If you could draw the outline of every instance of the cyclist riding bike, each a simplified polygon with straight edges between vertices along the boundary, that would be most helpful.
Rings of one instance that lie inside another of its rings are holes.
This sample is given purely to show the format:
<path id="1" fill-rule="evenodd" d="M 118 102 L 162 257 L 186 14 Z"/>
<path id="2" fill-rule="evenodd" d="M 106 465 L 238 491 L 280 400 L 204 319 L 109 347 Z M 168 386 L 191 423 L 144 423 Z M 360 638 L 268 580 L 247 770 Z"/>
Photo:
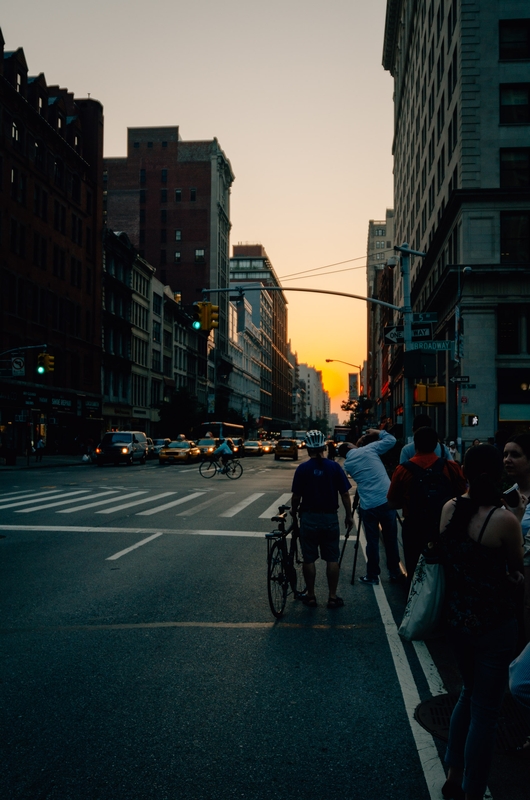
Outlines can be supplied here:
<path id="1" fill-rule="evenodd" d="M 222 438 L 218 447 L 212 452 L 212 457 L 217 458 L 220 456 L 223 464 L 223 468 L 219 471 L 223 474 L 227 473 L 226 472 L 226 466 L 229 461 L 235 458 L 234 454 L 226 440 Z"/>

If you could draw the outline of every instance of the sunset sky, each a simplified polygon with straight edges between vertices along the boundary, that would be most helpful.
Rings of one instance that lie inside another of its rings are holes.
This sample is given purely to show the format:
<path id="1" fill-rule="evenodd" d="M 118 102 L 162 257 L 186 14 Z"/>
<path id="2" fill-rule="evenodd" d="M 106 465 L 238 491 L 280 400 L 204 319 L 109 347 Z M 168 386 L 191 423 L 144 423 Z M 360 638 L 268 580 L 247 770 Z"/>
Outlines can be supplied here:
<path id="1" fill-rule="evenodd" d="M 0 20 L 7 51 L 23 47 L 31 76 L 44 71 L 48 84 L 61 84 L 79 97 L 90 95 L 103 103 L 105 119 L 105 156 L 126 155 L 126 127 L 177 125 L 184 140 L 217 138 L 236 175 L 231 198 L 232 242 L 261 242 L 283 284 L 366 295 L 365 261 L 368 220 L 385 218 L 385 209 L 392 207 L 392 79 L 381 66 L 386 0 L 263 0 L 188 1 L 176 0 L 85 0 L 82 4 L 65 0 L 19 0 L 4 6 Z M 321 369 L 332 400 L 331 410 L 344 417 L 339 404 L 347 396 L 347 372 L 356 370 L 340 363 L 326 364 L 326 357 L 361 365 L 366 356 L 366 303 L 327 295 L 288 292 L 289 336 L 300 361 Z"/>

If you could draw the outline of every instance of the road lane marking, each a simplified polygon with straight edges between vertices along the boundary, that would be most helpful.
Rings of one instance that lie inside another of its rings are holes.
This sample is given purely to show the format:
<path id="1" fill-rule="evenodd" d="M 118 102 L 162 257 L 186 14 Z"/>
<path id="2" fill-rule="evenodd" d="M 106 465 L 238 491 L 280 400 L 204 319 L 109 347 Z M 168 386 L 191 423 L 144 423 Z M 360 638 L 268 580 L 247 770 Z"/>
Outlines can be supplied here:
<path id="1" fill-rule="evenodd" d="M 38 511 L 50 509 L 58 506 L 67 505 L 78 502 L 80 498 L 77 497 L 72 499 L 62 500 L 44 505 L 39 506 L 30 508 L 20 509 L 14 513 L 32 513 Z M 96 494 L 91 496 L 94 497 L 106 496 L 109 493 L 107 492 Z M 91 490 L 84 490 L 85 493 Z M 86 499 L 85 497 L 80 499 Z"/>
<path id="2" fill-rule="evenodd" d="M 47 490 L 49 491 L 42 492 L 32 495 L 31 499 L 24 500 L 20 500 L 6 504 L 0 505 L 0 510 L 2 510 L 18 506 L 31 504 L 32 503 L 38 502 L 43 499 L 41 495 L 49 495 L 51 494 L 57 497 L 64 496 L 60 492 L 60 490 Z M 53 499 L 52 497 L 47 499 Z"/>
<path id="3" fill-rule="evenodd" d="M 126 554 L 161 536 L 163 532 L 158 532 L 154 534 L 119 552 L 107 558 L 106 560 L 116 560 Z"/>
<path id="4" fill-rule="evenodd" d="M 233 517 L 242 510 L 247 507 L 265 494 L 264 492 L 258 492 L 250 495 L 246 498 L 218 516 L 223 517 L 229 518 Z"/>
<path id="5" fill-rule="evenodd" d="M 176 492 L 171 491 L 165 492 L 158 495 L 152 496 L 110 508 L 94 512 L 97 514 L 109 514 L 129 508 L 138 505 L 153 501 L 165 497 L 176 494 Z"/>
<path id="6" fill-rule="evenodd" d="M 196 514 L 213 504 L 219 502 L 223 497 L 235 494 L 235 492 L 225 492 L 218 495 L 215 495 L 207 500 L 199 504 L 195 505 L 191 508 L 176 514 L 177 517 L 182 517 L 191 516 Z"/>
<path id="7" fill-rule="evenodd" d="M 152 532 L 152 528 L 105 527 L 91 526 L 25 525 L 0 525 L 0 530 L 7 531 L 17 531 L 63 533 L 125 533 L 140 534 Z M 167 529 L 158 529 L 161 533 L 175 535 L 224 536 L 231 537 L 264 538 L 266 532 L 262 531 L 205 530 L 197 530 L 187 529 L 177 530 L 173 528 Z"/>
<path id="8" fill-rule="evenodd" d="M 350 630 L 360 631 L 375 629 L 375 624 L 320 624 L 288 623 L 280 620 L 264 622 L 220 622 L 176 621 L 140 623 L 118 623 L 32 627 L 12 628 L 0 628 L 0 635 L 29 632 L 85 631 L 150 629 L 165 628 L 187 628 L 253 630 L 279 630 L 306 629 L 311 631 Z"/>
<path id="9" fill-rule="evenodd" d="M 291 493 L 287 493 L 280 495 L 280 497 L 261 514 L 259 518 L 262 519 L 271 519 L 271 517 L 278 514 L 278 509 L 280 505 L 290 504 L 290 502 L 292 495 Z"/>
<path id="10" fill-rule="evenodd" d="M 17 509 L 15 513 L 30 513 L 34 511 L 37 511 L 66 503 L 76 502 L 78 498 L 66 500 L 62 499 L 52 503 L 49 501 L 56 500 L 56 497 L 43 499 L 43 501 L 47 505 L 34 506 L 30 508 L 21 509 Z M 87 494 L 92 490 L 88 489 L 83 490 L 79 490 L 65 494 L 57 495 L 60 498 L 70 498 L 76 495 L 83 494 Z M 39 500 L 31 500 L 17 505 L 28 505 L 31 503 L 39 502 Z"/>
<path id="11" fill-rule="evenodd" d="M 69 509 L 66 509 L 56 512 L 65 514 L 83 510 L 93 507 L 108 504 L 116 501 L 117 498 L 114 495 L 112 498 L 105 500 L 101 500 L 97 502 L 89 503 Z M 120 500 L 122 500 L 137 496 L 140 494 L 146 494 L 146 491 L 137 491 L 121 496 Z M 109 491 L 115 494 L 118 490 L 114 489 Z"/>
<path id="12" fill-rule="evenodd" d="M 149 516 L 160 512 L 172 507 L 186 503 L 196 498 L 204 495 L 207 491 L 198 491 L 186 496 L 170 502 L 158 507 L 141 512 L 138 512 L 136 515 L 140 516 L 141 515 Z"/>

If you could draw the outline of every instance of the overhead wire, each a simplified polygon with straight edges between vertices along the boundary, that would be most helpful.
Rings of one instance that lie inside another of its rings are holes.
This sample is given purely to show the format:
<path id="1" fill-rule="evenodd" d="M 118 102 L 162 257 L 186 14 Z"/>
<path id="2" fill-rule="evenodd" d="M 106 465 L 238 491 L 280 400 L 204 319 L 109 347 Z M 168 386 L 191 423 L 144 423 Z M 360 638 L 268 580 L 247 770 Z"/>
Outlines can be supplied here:
<path id="1" fill-rule="evenodd" d="M 363 256 L 345 260 L 340 262 L 336 262 L 328 265 L 324 265 L 320 267 L 309 270 L 310 269 L 303 270 L 299 272 L 294 273 L 290 273 L 284 276 L 279 276 L 280 280 L 284 280 L 286 278 L 298 276 L 302 275 L 305 273 L 311 273 L 326 269 L 332 267 L 341 265 L 345 263 L 350 263 L 357 260 L 366 259 L 366 255 Z M 362 266 L 360 267 L 355 267 L 350 269 L 364 268 Z"/>

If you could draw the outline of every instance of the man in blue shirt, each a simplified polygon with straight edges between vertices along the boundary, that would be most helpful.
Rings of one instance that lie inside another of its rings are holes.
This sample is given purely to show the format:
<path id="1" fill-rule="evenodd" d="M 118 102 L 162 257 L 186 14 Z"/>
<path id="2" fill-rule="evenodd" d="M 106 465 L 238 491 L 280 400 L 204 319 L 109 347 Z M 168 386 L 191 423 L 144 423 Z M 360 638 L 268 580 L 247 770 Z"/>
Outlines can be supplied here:
<path id="1" fill-rule="evenodd" d="M 344 469 L 356 482 L 359 499 L 360 514 L 365 532 L 367 544 L 366 549 L 367 573 L 359 579 L 362 583 L 375 585 L 379 583 L 380 568 L 379 563 L 379 528 L 381 527 L 386 554 L 387 565 L 391 582 L 399 582 L 402 578 L 399 563 L 399 553 L 397 541 L 397 528 L 396 511 L 390 508 L 387 501 L 387 496 L 390 480 L 380 456 L 394 447 L 396 438 L 384 430 L 370 429 L 356 444 L 345 442 L 339 446 L 339 455 L 345 458 Z"/>
<path id="2" fill-rule="evenodd" d="M 212 456 L 213 457 L 221 456 L 223 467 L 220 471 L 222 473 L 226 473 L 226 466 L 229 460 L 233 459 L 234 455 L 232 450 L 229 445 L 225 439 L 219 439 L 220 443 L 218 447 L 213 451 Z"/>
<path id="3" fill-rule="evenodd" d="M 293 478 L 291 512 L 296 525 L 296 514 L 300 512 L 300 541 L 303 557 L 303 571 L 307 592 L 303 600 L 304 604 L 310 607 L 316 607 L 315 587 L 316 569 L 315 563 L 319 556 L 327 562 L 326 574 L 329 592 L 327 607 L 331 609 L 342 607 L 344 603 L 343 598 L 336 596 L 340 569 L 339 565 L 340 553 L 339 543 L 340 531 L 337 512 L 339 495 L 346 513 L 345 523 L 348 531 L 353 525 L 351 499 L 349 494 L 350 484 L 340 466 L 333 461 L 322 457 L 326 447 L 324 435 L 320 431 L 314 430 L 309 432 L 305 438 L 309 459 L 298 467 Z"/>

